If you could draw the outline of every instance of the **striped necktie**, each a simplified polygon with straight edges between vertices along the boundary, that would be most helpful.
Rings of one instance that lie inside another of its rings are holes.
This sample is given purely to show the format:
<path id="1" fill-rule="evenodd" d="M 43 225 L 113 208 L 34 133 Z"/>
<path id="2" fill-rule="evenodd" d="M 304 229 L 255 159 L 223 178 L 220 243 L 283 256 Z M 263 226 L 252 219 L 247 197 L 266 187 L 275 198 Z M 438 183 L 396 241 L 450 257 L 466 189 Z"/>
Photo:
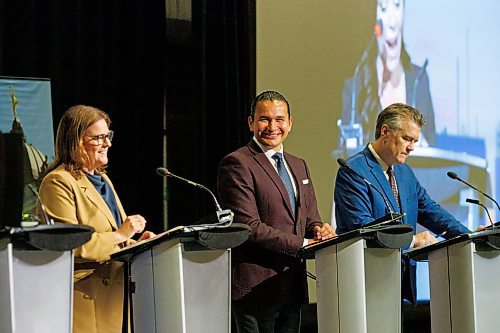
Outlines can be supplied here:
<path id="1" fill-rule="evenodd" d="M 387 170 L 387 172 L 392 191 L 396 200 L 399 210 L 400 212 L 400 204 L 397 186 L 396 187 L 396 182 L 392 166 L 390 166 Z"/>
<path id="2" fill-rule="evenodd" d="M 296 204 L 295 199 L 295 193 L 293 188 L 292 181 L 287 171 L 283 161 L 283 157 L 281 153 L 276 153 L 271 157 L 276 161 L 277 165 L 277 169 L 278 173 L 284 184 L 287 190 L 292 209 L 292 210 L 295 216 L 295 208 Z"/>

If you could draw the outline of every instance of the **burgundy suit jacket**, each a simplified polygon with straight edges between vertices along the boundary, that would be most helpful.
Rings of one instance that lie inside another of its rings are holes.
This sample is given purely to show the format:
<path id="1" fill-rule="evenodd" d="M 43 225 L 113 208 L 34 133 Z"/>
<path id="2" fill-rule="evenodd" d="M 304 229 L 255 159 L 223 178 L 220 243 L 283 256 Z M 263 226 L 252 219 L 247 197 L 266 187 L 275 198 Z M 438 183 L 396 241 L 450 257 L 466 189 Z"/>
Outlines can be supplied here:
<path id="1" fill-rule="evenodd" d="M 244 299 L 261 303 L 278 303 L 293 293 L 301 301 L 307 300 L 307 291 L 304 265 L 296 257 L 297 252 L 303 245 L 304 238 L 314 238 L 314 227 L 322 225 L 317 206 L 316 197 L 308 168 L 304 160 L 284 152 L 284 157 L 293 176 L 297 189 L 297 212 L 294 218 L 286 189 L 280 177 L 266 156 L 252 139 L 249 144 L 226 156 L 220 163 L 217 186 L 222 206 L 235 212 L 234 222 L 248 224 L 251 228 L 251 234 L 248 241 L 232 250 L 232 300 Z"/>

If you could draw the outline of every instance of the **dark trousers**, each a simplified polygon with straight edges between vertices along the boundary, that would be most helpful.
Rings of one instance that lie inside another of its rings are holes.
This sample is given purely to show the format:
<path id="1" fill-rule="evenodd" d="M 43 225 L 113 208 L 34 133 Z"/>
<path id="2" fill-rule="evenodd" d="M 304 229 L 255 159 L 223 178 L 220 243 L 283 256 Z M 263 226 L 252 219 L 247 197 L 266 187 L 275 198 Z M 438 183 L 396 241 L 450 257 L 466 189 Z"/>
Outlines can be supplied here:
<path id="1" fill-rule="evenodd" d="M 232 309 L 238 333 L 295 333 L 299 332 L 300 326 L 300 314 L 301 304 L 291 297 L 286 303 L 280 304 L 252 303 L 241 301 L 233 301 L 232 305 Z"/>

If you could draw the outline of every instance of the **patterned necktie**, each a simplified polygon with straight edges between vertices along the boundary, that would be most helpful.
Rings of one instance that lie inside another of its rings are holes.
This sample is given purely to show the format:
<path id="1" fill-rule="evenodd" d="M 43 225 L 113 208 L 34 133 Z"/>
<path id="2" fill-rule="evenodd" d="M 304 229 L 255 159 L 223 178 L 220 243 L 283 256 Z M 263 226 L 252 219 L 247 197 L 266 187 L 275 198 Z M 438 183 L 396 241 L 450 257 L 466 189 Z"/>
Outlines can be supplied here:
<path id="1" fill-rule="evenodd" d="M 271 157 L 276 161 L 277 165 L 277 169 L 278 173 L 284 184 L 287 190 L 292 209 L 292 210 L 295 216 L 295 208 L 296 204 L 295 199 L 295 193 L 293 188 L 292 181 L 289 175 L 283 162 L 283 158 L 281 153 L 276 153 Z"/>
<path id="2" fill-rule="evenodd" d="M 387 172 L 392 191 L 396 200 L 399 209 L 400 211 L 400 204 L 398 192 L 394 175 L 392 167 L 390 166 L 387 170 Z"/>

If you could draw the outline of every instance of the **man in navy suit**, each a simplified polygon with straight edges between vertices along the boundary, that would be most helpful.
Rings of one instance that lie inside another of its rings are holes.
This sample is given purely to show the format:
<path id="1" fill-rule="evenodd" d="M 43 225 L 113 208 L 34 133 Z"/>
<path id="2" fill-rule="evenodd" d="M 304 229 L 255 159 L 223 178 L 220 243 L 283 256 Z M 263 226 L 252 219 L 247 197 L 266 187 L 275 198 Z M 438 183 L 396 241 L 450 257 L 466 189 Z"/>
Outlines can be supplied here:
<path id="1" fill-rule="evenodd" d="M 228 155 L 221 161 L 218 174 L 218 190 L 222 204 L 235 213 L 234 221 L 251 226 L 251 234 L 247 242 L 232 250 L 232 310 L 239 333 L 246 332 L 298 332 L 300 328 L 300 307 L 307 299 L 307 291 L 305 265 L 296 257 L 297 251 L 311 239 L 316 241 L 332 237 L 334 233 L 330 225 L 321 223 L 311 177 L 305 161 L 284 151 L 283 144 L 292 127 L 289 104 L 281 94 L 273 91 L 266 91 L 257 96 L 252 103 L 248 124 L 255 137 L 245 146 Z"/>
<path id="2" fill-rule="evenodd" d="M 405 162 L 407 157 L 414 149 L 415 143 L 419 140 L 421 128 L 426 123 L 423 115 L 415 109 L 405 104 L 396 103 L 388 106 L 378 115 L 375 134 L 375 140 L 364 149 L 347 160 L 349 166 L 383 192 L 391 207 L 392 211 L 406 213 L 403 219 L 403 223 L 411 225 L 415 228 L 418 223 L 437 234 L 446 231 L 445 238 L 450 238 L 470 231 L 437 203 L 432 200 L 415 176 L 412 170 Z M 337 233 L 343 233 L 357 228 L 387 214 L 387 208 L 381 195 L 369 186 L 358 176 L 346 168 L 340 168 L 337 174 L 334 193 L 335 209 L 335 214 L 337 225 Z M 403 296 L 409 300 L 414 302 L 415 292 L 415 264 L 413 261 L 409 270 L 411 286 L 403 285 Z M 431 233 L 425 231 L 414 235 L 411 247 L 418 247 L 434 243 L 436 239 Z"/>

